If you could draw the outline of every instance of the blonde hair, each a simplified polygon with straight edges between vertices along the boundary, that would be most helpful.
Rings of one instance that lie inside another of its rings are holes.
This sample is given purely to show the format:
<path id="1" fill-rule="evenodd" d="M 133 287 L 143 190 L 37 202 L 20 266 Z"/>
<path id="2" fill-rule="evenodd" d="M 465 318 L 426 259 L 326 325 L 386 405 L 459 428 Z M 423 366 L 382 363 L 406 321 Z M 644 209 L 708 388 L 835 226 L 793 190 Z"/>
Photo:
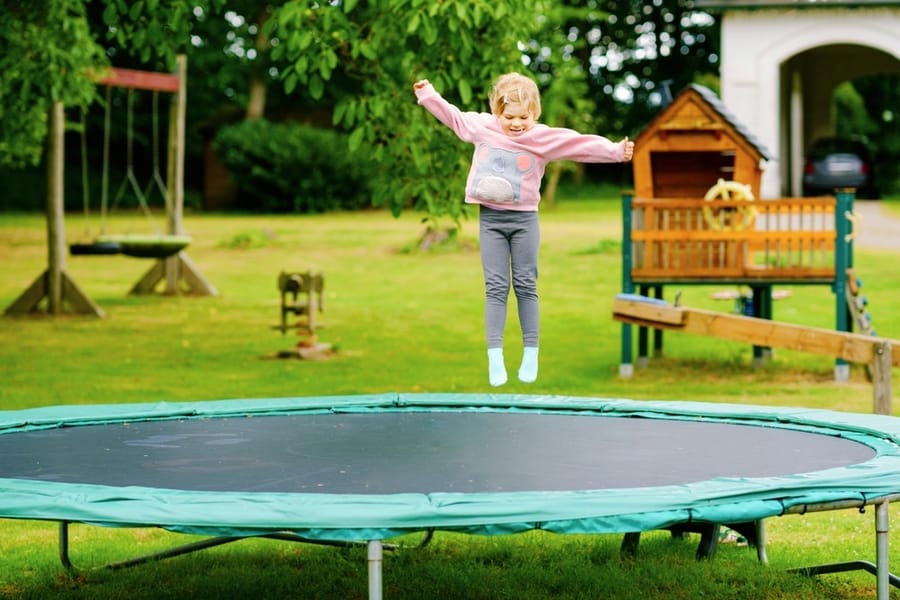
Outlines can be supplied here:
<path id="1" fill-rule="evenodd" d="M 497 115 L 502 114 L 506 106 L 511 103 L 519 103 L 526 107 L 533 114 L 535 121 L 540 117 L 541 111 L 540 93 L 536 84 L 533 80 L 516 72 L 512 72 L 500 76 L 494 85 L 489 98 L 489 102 L 492 114 Z"/>

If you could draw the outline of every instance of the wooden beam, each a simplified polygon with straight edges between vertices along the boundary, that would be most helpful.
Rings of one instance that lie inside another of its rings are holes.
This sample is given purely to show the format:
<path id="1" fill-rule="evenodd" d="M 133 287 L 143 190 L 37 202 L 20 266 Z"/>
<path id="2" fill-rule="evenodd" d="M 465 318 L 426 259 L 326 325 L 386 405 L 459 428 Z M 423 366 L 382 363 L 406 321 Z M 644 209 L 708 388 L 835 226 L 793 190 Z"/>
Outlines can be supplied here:
<path id="1" fill-rule="evenodd" d="M 890 347 L 900 347 L 900 341 L 847 332 L 798 325 L 732 314 L 625 299 L 615 299 L 613 307 L 613 318 L 618 321 L 650 328 L 676 330 L 691 334 L 711 336 L 766 347 L 778 347 L 834 357 L 855 363 L 874 364 L 876 360 L 886 361 L 886 357 L 881 356 L 885 351 L 882 342 L 887 342 Z M 890 365 L 900 366 L 900 352 L 891 352 Z"/>
<path id="2" fill-rule="evenodd" d="M 218 296 L 218 291 L 210 282 L 206 280 L 184 251 L 165 259 L 156 260 L 150 268 L 134 285 L 130 291 L 130 295 L 153 294 L 161 281 L 166 283 L 164 294 L 175 295 L 183 291 L 192 295 L 203 296 Z M 168 279 L 171 274 L 174 278 L 174 283 Z"/>
<path id="3" fill-rule="evenodd" d="M 39 312 L 41 303 L 46 297 L 48 301 L 47 314 L 59 314 L 63 312 L 66 305 L 70 306 L 75 313 L 91 315 L 101 318 L 105 317 L 105 312 L 87 296 L 65 272 L 59 272 L 53 275 L 49 269 L 39 275 L 25 291 L 6 309 L 5 314 L 12 316 L 31 314 Z M 50 307 L 49 302 L 50 281 L 55 277 L 59 279 L 60 295 L 58 306 Z"/>
<path id="4" fill-rule="evenodd" d="M 644 326 L 659 328 L 680 328 L 685 322 L 685 313 L 682 307 L 676 307 L 664 302 L 647 299 L 647 301 L 641 300 L 630 300 L 618 298 L 614 301 L 613 310 L 613 315 L 616 320 L 642 325 L 646 322 L 655 324 Z"/>
<path id="5" fill-rule="evenodd" d="M 101 84 L 127 88 L 176 93 L 180 88 L 180 77 L 176 74 L 156 72 L 119 68 L 110 68 L 107 73 L 96 81 Z"/>

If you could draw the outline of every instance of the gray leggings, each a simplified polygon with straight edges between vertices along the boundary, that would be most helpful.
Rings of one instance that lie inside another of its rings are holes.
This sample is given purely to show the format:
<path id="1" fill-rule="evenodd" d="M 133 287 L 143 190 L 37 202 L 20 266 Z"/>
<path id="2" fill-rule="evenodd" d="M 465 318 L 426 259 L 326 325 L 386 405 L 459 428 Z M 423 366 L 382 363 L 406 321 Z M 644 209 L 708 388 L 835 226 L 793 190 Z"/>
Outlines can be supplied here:
<path id="1" fill-rule="evenodd" d="M 538 254 L 540 239 L 538 213 L 533 211 L 502 211 L 480 206 L 480 246 L 486 293 L 485 318 L 487 348 L 498 348 L 503 346 L 503 337 L 507 312 L 507 302 L 511 283 L 515 293 L 524 346 L 538 347 L 539 337 L 539 305 L 537 291 L 538 265 Z"/>

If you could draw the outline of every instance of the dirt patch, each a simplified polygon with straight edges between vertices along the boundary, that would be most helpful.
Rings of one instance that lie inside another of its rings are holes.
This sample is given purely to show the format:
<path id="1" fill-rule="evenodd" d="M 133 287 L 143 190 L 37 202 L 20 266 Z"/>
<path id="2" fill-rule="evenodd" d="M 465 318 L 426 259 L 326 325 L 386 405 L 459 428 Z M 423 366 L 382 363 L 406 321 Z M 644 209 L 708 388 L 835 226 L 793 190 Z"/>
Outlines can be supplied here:
<path id="1" fill-rule="evenodd" d="M 885 209 L 879 201 L 856 200 L 853 211 L 860 219 L 855 244 L 857 248 L 864 248 L 900 251 L 900 219 Z"/>

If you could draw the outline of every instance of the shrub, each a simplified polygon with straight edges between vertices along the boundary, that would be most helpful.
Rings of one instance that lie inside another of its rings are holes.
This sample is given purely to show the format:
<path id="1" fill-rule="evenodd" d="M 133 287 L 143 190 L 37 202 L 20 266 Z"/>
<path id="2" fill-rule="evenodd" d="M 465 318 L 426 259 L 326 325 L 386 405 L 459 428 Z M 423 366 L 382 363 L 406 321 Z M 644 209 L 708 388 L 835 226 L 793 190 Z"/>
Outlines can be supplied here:
<path id="1" fill-rule="evenodd" d="M 347 135 L 333 130 L 317 128 L 297 123 L 275 123 L 264 120 L 254 120 L 228 125 L 219 130 L 213 142 L 214 148 L 239 187 L 238 208 L 259 212 L 300 213 L 313 213 L 341 209 L 359 209 L 371 206 L 371 186 L 373 166 L 364 147 L 352 154 L 348 149 Z"/>

